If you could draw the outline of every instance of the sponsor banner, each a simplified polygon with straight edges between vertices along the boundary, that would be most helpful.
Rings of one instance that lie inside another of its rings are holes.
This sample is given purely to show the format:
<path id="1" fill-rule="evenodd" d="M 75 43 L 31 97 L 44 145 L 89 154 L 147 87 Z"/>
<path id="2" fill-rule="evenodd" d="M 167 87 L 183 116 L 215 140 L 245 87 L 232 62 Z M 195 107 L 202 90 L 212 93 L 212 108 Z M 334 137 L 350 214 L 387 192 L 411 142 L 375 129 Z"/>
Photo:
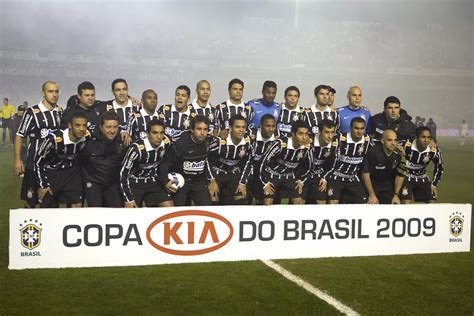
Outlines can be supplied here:
<path id="1" fill-rule="evenodd" d="M 148 265 L 157 264 L 267 259 L 333 257 L 455 252 L 466 252 L 470 250 L 471 222 L 472 205 L 468 204 L 420 204 L 414 205 L 321 205 L 233 206 L 120 209 L 101 208 L 63 209 L 18 209 L 10 212 L 9 269 Z"/>

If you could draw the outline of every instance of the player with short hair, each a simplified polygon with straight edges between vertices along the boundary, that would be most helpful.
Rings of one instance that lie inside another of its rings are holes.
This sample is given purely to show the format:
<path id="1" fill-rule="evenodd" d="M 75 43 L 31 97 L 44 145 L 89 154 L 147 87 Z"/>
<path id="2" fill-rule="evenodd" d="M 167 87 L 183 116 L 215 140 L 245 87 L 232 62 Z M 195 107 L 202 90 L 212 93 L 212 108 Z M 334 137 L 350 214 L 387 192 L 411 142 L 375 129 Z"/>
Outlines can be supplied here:
<path id="1" fill-rule="evenodd" d="M 239 114 L 243 116 L 247 120 L 248 128 L 251 128 L 250 124 L 253 120 L 254 114 L 253 109 L 247 104 L 242 101 L 244 86 L 244 82 L 238 78 L 234 78 L 229 82 L 228 87 L 229 99 L 217 106 L 216 110 L 217 124 L 219 131 L 219 136 L 224 139 L 228 136 L 229 128 L 229 121 L 232 115 Z"/>
<path id="2" fill-rule="evenodd" d="M 38 183 L 34 171 L 35 160 L 41 141 L 51 133 L 59 128 L 62 114 L 62 109 L 57 103 L 59 96 L 59 86 L 56 82 L 50 81 L 45 81 L 42 86 L 42 92 L 43 98 L 41 102 L 27 109 L 24 114 L 16 135 L 14 147 L 14 171 L 18 174 L 24 174 L 21 190 L 21 199 L 26 201 L 26 207 L 34 208 L 38 201 L 37 197 Z M 29 136 L 28 154 L 27 152 L 26 164 L 22 164 L 21 153 L 24 141 Z"/>
<path id="3" fill-rule="evenodd" d="M 164 105 L 159 108 L 158 112 L 161 120 L 163 120 L 166 126 L 165 131 L 166 136 L 173 142 L 176 142 L 181 136 L 183 132 L 189 130 L 191 120 L 197 115 L 192 105 L 188 104 L 190 96 L 190 87 L 183 85 L 179 85 L 175 91 L 175 101 L 173 105 Z"/>
<path id="4" fill-rule="evenodd" d="M 264 205 L 272 205 L 276 194 L 280 193 L 280 197 L 285 198 L 289 198 L 292 204 L 304 204 L 303 193 L 304 184 L 309 173 L 312 162 L 312 157 L 310 140 L 309 135 L 309 127 L 306 122 L 300 120 L 294 123 L 292 129 L 292 137 L 275 140 L 267 150 L 260 166 L 260 179 L 263 185 L 264 197 Z"/>
<path id="5" fill-rule="evenodd" d="M 202 115 L 208 117 L 210 122 L 209 129 L 209 134 L 212 135 L 214 134 L 214 130 L 217 134 L 217 130 L 215 130 L 216 120 L 216 108 L 209 103 L 209 99 L 211 94 L 211 89 L 209 81 L 205 80 L 199 80 L 196 85 L 196 93 L 197 97 L 191 103 L 197 115 Z"/>
<path id="6" fill-rule="evenodd" d="M 405 141 L 414 139 L 415 135 L 416 127 L 412 121 L 412 118 L 405 110 L 401 109 L 401 102 L 396 96 L 390 96 L 385 99 L 383 112 L 374 115 L 370 120 L 370 129 L 375 140 L 381 140 L 385 130 L 390 129 L 396 132 L 398 142 L 404 143 Z"/>
<path id="7" fill-rule="evenodd" d="M 58 207 L 59 204 L 67 204 L 73 207 L 81 207 L 83 198 L 83 187 L 80 166 L 78 160 L 79 152 L 84 148 L 86 141 L 90 138 L 90 134 L 87 128 L 87 118 L 84 114 L 76 113 L 72 117 L 67 129 L 61 130 L 57 130 L 47 135 L 41 143 L 36 156 L 34 169 L 37 177 L 38 187 L 38 199 L 41 208 Z"/>
<path id="8" fill-rule="evenodd" d="M 371 144 L 370 136 L 365 134 L 366 121 L 360 117 L 354 117 L 351 122 L 350 127 L 350 132 L 339 135 L 338 142 L 335 152 L 334 160 L 332 168 L 323 177 L 328 180 L 328 186 L 327 196 L 330 204 L 338 204 L 344 191 L 348 193 L 351 201 L 354 203 L 367 203 L 367 194 L 363 185 L 359 177 L 359 172 L 363 166 L 364 159 Z"/>
<path id="9" fill-rule="evenodd" d="M 333 87 L 329 86 L 329 92 L 327 105 L 332 108 L 334 105 L 335 101 L 335 97 L 336 91 Z"/>
<path id="10" fill-rule="evenodd" d="M 120 182 L 122 194 L 125 200 L 125 208 L 132 208 L 141 207 L 144 201 L 147 207 L 154 207 L 158 206 L 165 207 L 170 207 L 174 205 L 171 197 L 159 180 L 158 168 L 166 152 L 169 148 L 171 143 L 169 139 L 165 134 L 165 126 L 163 122 L 157 119 L 153 119 L 147 123 L 147 137 L 139 140 L 131 145 L 126 154 L 121 166 L 120 175 Z"/>
<path id="11" fill-rule="evenodd" d="M 404 158 L 403 147 L 397 141 L 397 134 L 392 129 L 387 129 L 383 132 L 381 141 L 369 149 L 366 157 L 362 174 L 363 181 L 369 195 L 368 200 L 368 204 L 401 204 L 399 193 L 405 179 L 406 169 L 406 162 Z"/>
<path id="12" fill-rule="evenodd" d="M 336 133 L 339 128 L 339 116 L 337 111 L 328 106 L 328 102 L 329 94 L 330 87 L 326 85 L 318 85 L 314 90 L 314 95 L 316 99 L 316 103 L 312 105 L 309 109 L 306 109 L 304 119 L 310 127 L 310 132 L 313 137 L 319 133 L 318 128 L 319 123 L 324 119 L 326 119 L 334 121 L 336 128 Z"/>
<path id="13" fill-rule="evenodd" d="M 135 105 L 131 98 L 129 96 L 129 89 L 128 84 L 126 80 L 122 78 L 114 79 L 111 85 L 112 92 L 114 96 L 114 99 L 109 101 L 101 102 L 100 109 L 100 113 L 112 110 L 118 114 L 120 119 L 119 126 L 123 134 L 127 131 L 127 122 L 128 118 L 134 109 L 140 107 L 139 105 Z"/>
<path id="14" fill-rule="evenodd" d="M 285 101 L 281 108 L 280 114 L 277 120 L 277 129 L 280 137 L 291 137 L 291 129 L 293 123 L 299 120 L 303 120 L 305 115 L 305 109 L 299 106 L 298 103 L 300 96 L 300 90 L 295 86 L 290 86 L 285 89 L 284 95 Z"/>
<path id="15" fill-rule="evenodd" d="M 260 121 L 262 116 L 266 114 L 270 114 L 274 116 L 277 121 L 281 111 L 281 107 L 278 103 L 274 102 L 276 96 L 277 88 L 277 84 L 273 81 L 268 80 L 264 82 L 262 89 L 262 98 L 256 100 L 252 100 L 247 103 L 252 109 L 254 114 L 253 118 L 248 127 L 250 128 L 259 127 Z"/>
<path id="16" fill-rule="evenodd" d="M 353 86 L 349 88 L 347 96 L 349 103 L 347 106 L 339 107 L 337 110 L 340 120 L 339 133 L 346 134 L 350 131 L 351 127 L 350 127 L 352 119 L 356 117 L 360 117 L 364 119 L 366 123 L 366 134 L 370 134 L 370 123 L 371 115 L 370 111 L 361 106 L 362 98 L 362 92 L 360 87 L 356 86 Z"/>
<path id="17" fill-rule="evenodd" d="M 257 205 L 263 205 L 263 187 L 260 178 L 260 165 L 264 155 L 269 146 L 277 139 L 275 119 L 273 115 L 269 114 L 266 114 L 261 118 L 260 127 L 256 129 L 254 128 L 250 130 L 250 135 L 252 150 L 252 156 L 250 157 L 252 165 L 252 171 L 248 180 L 248 191 L 247 189 L 248 204 L 253 204 L 253 197 L 255 197 Z"/>
<path id="18" fill-rule="evenodd" d="M 126 152 L 127 148 L 123 143 L 119 130 L 119 123 L 120 119 L 117 113 L 113 111 L 108 111 L 101 114 L 97 129 L 80 153 L 79 158 L 81 165 L 82 175 L 84 187 L 85 199 L 89 207 L 123 207 L 123 201 L 119 189 L 119 174 L 122 162 Z"/>
<path id="19" fill-rule="evenodd" d="M 216 181 L 218 188 L 218 195 L 211 196 L 211 202 L 217 202 L 217 199 L 221 205 L 245 204 L 247 195 L 247 181 L 252 169 L 251 158 L 252 154 L 251 150 L 250 137 L 246 136 L 247 123 L 245 118 L 239 114 L 235 114 L 229 119 L 230 128 L 228 137 L 224 139 L 216 136 L 211 144 L 208 159 L 211 172 Z"/>
<path id="20" fill-rule="evenodd" d="M 324 119 L 319 122 L 318 131 L 320 132 L 314 137 L 312 149 L 312 162 L 310 174 L 305 184 L 305 197 L 306 204 L 327 204 L 327 180 L 323 177 L 328 170 L 330 162 L 338 145 L 338 141 L 334 138 L 336 131 L 336 126 L 333 120 Z"/>
<path id="21" fill-rule="evenodd" d="M 404 147 L 406 162 L 407 173 L 406 178 L 406 182 L 401 191 L 401 199 L 404 204 L 408 204 L 417 201 L 429 203 L 435 202 L 438 197 L 437 187 L 441 179 L 444 170 L 440 148 L 436 146 L 432 146 L 432 137 L 430 129 L 425 126 L 419 126 L 416 131 L 416 138 L 412 141 L 407 141 Z M 434 164 L 433 179 L 431 183 L 427 175 L 426 168 L 431 160 Z"/>
<path id="22" fill-rule="evenodd" d="M 181 137 L 175 142 L 171 146 L 167 151 L 159 167 L 160 182 L 164 185 L 167 191 L 172 194 L 173 201 L 175 206 L 183 206 L 187 205 L 188 197 L 198 206 L 211 204 L 209 191 L 219 191 L 216 187 L 215 179 L 212 179 L 207 159 L 212 138 L 208 136 L 209 121 L 207 117 L 201 116 L 195 116 L 191 121 L 191 130 L 182 133 Z M 168 174 L 172 171 L 179 173 L 185 178 L 185 185 L 177 191 L 173 186 L 172 181 L 168 179 Z M 208 174 L 211 180 L 208 187 Z"/>
<path id="23" fill-rule="evenodd" d="M 66 128 L 71 119 L 73 115 L 77 113 L 81 113 L 85 115 L 88 119 L 88 128 L 92 135 L 94 133 L 96 128 L 99 124 L 101 111 L 99 107 L 100 101 L 96 101 L 95 87 L 92 83 L 88 81 L 84 81 L 79 84 L 77 88 L 77 95 L 72 96 L 68 101 L 68 106 L 63 112 L 61 124 L 61 128 Z"/>
<path id="24" fill-rule="evenodd" d="M 148 89 L 143 92 L 141 101 L 142 105 L 141 109 L 135 109 L 129 117 L 127 124 L 128 132 L 131 136 L 133 143 L 141 139 L 145 139 L 147 136 L 147 123 L 155 119 L 159 119 L 159 114 L 157 110 L 157 106 L 158 98 L 157 94 L 153 89 Z"/>

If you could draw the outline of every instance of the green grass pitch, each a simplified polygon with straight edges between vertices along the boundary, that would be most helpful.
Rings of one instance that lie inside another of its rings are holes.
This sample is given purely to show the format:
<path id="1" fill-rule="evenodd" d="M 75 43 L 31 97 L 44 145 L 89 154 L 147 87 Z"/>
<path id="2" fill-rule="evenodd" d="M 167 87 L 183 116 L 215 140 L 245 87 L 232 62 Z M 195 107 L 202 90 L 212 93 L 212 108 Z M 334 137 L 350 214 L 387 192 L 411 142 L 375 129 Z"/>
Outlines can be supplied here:
<path id="1" fill-rule="evenodd" d="M 40 314 L 93 314 L 101 313 L 116 314 L 328 314 L 338 314 L 337 310 L 282 277 L 259 261 L 255 261 L 106 268 L 56 269 L 8 271 L 8 210 L 22 207 L 22 203 L 18 198 L 20 179 L 12 174 L 12 147 L 1 146 L 0 153 L 0 315 L 31 313 Z M 420 314 L 424 315 L 441 314 L 472 315 L 474 311 L 474 265 L 472 252 L 465 253 L 344 258 L 333 258 L 294 260 L 277 260 L 279 264 L 308 282 L 325 291 L 361 314 Z M 464 203 L 474 203 L 474 140 L 470 138 L 462 148 L 458 138 L 443 138 L 438 141 L 444 157 L 445 173 L 439 189 L 441 202 Z"/>

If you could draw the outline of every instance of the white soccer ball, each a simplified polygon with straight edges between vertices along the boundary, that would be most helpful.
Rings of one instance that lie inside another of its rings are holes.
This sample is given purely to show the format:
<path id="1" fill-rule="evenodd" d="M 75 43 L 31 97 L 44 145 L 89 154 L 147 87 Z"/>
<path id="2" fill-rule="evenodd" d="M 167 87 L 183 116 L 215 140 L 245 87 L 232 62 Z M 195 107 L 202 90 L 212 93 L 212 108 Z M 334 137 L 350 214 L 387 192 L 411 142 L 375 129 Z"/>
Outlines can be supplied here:
<path id="1" fill-rule="evenodd" d="M 184 186 L 185 182 L 184 178 L 181 174 L 174 172 L 172 172 L 168 174 L 168 179 L 171 180 L 172 184 L 173 187 L 177 190 L 178 190 Z"/>

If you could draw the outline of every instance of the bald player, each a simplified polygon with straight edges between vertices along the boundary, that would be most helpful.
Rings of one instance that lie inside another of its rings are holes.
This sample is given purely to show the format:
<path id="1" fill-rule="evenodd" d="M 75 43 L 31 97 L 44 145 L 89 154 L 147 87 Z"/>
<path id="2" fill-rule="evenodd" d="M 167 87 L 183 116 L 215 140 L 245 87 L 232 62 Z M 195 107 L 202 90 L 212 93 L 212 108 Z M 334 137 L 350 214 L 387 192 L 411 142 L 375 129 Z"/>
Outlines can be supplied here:
<path id="1" fill-rule="evenodd" d="M 403 148 L 398 143 L 395 131 L 388 129 L 383 132 L 381 142 L 370 148 L 367 154 L 362 175 L 363 181 L 369 195 L 369 204 L 400 204 L 400 199 L 398 194 L 403 184 L 406 172 Z"/>
<path id="2" fill-rule="evenodd" d="M 339 132 L 342 134 L 347 134 L 350 130 L 350 123 L 354 117 L 360 117 L 364 119 L 366 123 L 366 134 L 370 134 L 369 122 L 371 115 L 370 111 L 361 106 L 362 102 L 362 91 L 360 87 L 356 86 L 349 87 L 347 97 L 349 105 L 338 108 L 337 111 L 339 115 L 340 121 L 340 128 Z"/>

